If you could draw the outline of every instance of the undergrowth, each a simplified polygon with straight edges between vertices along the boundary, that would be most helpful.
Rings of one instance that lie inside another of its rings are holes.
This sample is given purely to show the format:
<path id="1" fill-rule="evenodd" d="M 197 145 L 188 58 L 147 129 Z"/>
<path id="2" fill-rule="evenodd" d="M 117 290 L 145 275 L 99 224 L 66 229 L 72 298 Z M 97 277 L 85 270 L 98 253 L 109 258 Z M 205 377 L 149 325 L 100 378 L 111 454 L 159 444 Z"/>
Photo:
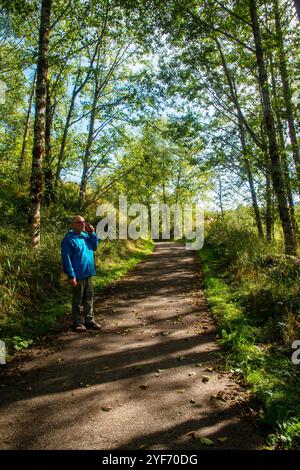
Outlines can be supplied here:
<path id="1" fill-rule="evenodd" d="M 300 263 L 298 258 L 285 256 L 281 253 L 280 246 L 274 242 L 268 243 L 258 238 L 253 230 L 243 223 L 238 223 L 231 218 L 211 221 L 204 247 L 199 253 L 203 265 L 206 294 L 213 314 L 218 324 L 219 341 L 226 350 L 226 363 L 228 368 L 240 373 L 252 391 L 260 411 L 258 421 L 268 434 L 267 443 L 268 447 L 285 449 L 300 448 L 300 365 L 294 365 L 291 359 L 292 353 L 291 345 L 293 341 L 300 338 Z"/>

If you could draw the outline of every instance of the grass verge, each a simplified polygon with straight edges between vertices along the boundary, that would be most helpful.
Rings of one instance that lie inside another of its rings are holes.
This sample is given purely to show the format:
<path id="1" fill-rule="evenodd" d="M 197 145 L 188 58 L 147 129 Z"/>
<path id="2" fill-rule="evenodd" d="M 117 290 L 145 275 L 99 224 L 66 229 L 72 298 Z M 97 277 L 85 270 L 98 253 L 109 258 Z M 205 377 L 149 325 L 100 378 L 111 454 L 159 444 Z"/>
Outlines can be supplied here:
<path id="1" fill-rule="evenodd" d="M 265 333 L 270 328 L 273 332 L 274 320 L 262 323 L 256 315 L 249 315 L 245 307 L 245 302 L 242 301 L 241 287 L 231 281 L 227 275 L 217 250 L 210 246 L 205 246 L 199 253 L 204 273 L 204 285 L 211 310 L 218 326 L 219 343 L 224 347 L 226 352 L 225 360 L 227 368 L 241 374 L 253 394 L 258 410 L 258 422 L 268 434 L 267 441 L 267 447 L 281 449 L 300 449 L 300 386 L 299 367 L 293 364 L 291 358 L 292 352 L 274 339 L 274 343 L 269 338 L 273 336 Z M 244 296 L 248 295 L 247 291 Z"/>

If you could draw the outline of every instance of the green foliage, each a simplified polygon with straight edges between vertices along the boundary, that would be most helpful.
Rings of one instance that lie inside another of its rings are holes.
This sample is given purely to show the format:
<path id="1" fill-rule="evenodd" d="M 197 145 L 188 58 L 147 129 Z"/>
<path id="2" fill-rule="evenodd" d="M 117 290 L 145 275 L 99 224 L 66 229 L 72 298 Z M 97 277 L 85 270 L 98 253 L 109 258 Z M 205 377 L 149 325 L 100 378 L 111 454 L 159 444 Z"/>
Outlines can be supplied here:
<path id="1" fill-rule="evenodd" d="M 299 420 L 295 419 L 291 419 L 278 424 L 279 430 L 277 434 L 270 434 L 268 441 L 270 446 L 283 449 L 293 449 L 296 442 L 300 447 L 300 424 Z"/>
<path id="2" fill-rule="evenodd" d="M 236 220 L 232 214 L 226 214 L 225 218 L 212 221 L 209 226 L 209 232 L 206 238 L 206 245 L 212 250 L 217 261 L 217 265 L 222 273 L 222 277 L 234 286 L 234 297 L 254 323 L 262 326 L 262 331 L 267 332 L 269 324 L 267 320 L 274 320 L 276 327 L 271 333 L 273 336 L 277 328 L 276 337 L 286 335 L 286 320 L 292 321 L 291 315 L 295 316 L 295 324 L 299 320 L 300 304 L 300 264 L 298 258 L 286 256 L 280 253 L 281 247 L 281 241 L 269 243 L 258 238 L 254 229 L 250 224 L 250 215 L 236 211 Z M 294 333 L 295 339 L 299 332 L 297 328 Z M 292 340 L 291 336 L 288 341 Z"/>
<path id="3" fill-rule="evenodd" d="M 32 345 L 33 340 L 27 340 L 22 337 L 18 336 L 14 336 L 11 341 L 15 350 L 15 351 L 19 351 L 23 349 L 28 347 L 31 343 Z"/>
<path id="4" fill-rule="evenodd" d="M 298 368 L 291 361 L 291 344 L 294 339 L 299 338 L 300 328 L 299 316 L 300 310 L 299 276 L 300 270 L 298 259 L 280 254 L 277 244 L 268 244 L 258 239 L 254 230 L 245 228 L 245 213 L 240 221 L 241 214 L 233 213 L 222 219 L 210 219 L 205 246 L 199 253 L 204 267 L 205 278 L 204 283 L 211 310 L 218 323 L 219 341 L 227 352 L 225 360 L 229 369 L 242 374 L 246 382 L 250 387 L 261 409 L 259 420 L 260 424 L 269 431 L 274 430 L 267 441 L 275 448 L 296 448 L 299 444 L 299 430 L 300 382 Z"/>

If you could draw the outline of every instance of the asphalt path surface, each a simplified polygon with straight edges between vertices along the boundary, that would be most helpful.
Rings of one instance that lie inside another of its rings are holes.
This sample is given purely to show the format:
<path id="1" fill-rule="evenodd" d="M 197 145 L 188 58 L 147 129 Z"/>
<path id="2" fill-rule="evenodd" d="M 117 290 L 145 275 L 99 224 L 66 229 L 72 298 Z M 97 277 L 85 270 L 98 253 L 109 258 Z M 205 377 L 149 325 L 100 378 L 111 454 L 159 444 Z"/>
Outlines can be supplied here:
<path id="1" fill-rule="evenodd" d="M 31 348 L 27 353 L 28 357 L 10 365 L 1 383 L 0 424 L 0 449 L 150 449 L 189 450 L 212 449 L 260 449 L 263 441 L 256 428 L 248 404 L 248 394 L 234 374 L 221 370 L 220 348 L 216 342 L 216 328 L 201 288 L 201 267 L 194 251 L 187 251 L 183 245 L 171 242 L 156 243 L 155 251 L 117 283 L 95 298 L 95 317 L 103 326 L 102 330 L 77 333 L 67 330 L 55 336 L 49 343 Z"/>

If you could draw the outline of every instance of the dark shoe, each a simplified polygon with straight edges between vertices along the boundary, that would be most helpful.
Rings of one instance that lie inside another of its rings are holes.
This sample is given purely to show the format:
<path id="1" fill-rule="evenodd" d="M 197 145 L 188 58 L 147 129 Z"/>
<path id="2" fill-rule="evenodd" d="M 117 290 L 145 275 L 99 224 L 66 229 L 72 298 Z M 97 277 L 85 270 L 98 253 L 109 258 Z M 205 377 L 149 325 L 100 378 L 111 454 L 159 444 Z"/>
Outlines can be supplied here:
<path id="1" fill-rule="evenodd" d="M 82 332 L 86 331 L 86 327 L 83 325 L 82 324 L 78 325 L 77 326 L 75 325 L 73 326 L 73 330 L 77 332 Z"/>
<path id="2" fill-rule="evenodd" d="M 90 329 L 99 330 L 103 327 L 98 323 L 94 321 L 92 321 L 90 322 L 85 324 L 86 328 Z"/>

